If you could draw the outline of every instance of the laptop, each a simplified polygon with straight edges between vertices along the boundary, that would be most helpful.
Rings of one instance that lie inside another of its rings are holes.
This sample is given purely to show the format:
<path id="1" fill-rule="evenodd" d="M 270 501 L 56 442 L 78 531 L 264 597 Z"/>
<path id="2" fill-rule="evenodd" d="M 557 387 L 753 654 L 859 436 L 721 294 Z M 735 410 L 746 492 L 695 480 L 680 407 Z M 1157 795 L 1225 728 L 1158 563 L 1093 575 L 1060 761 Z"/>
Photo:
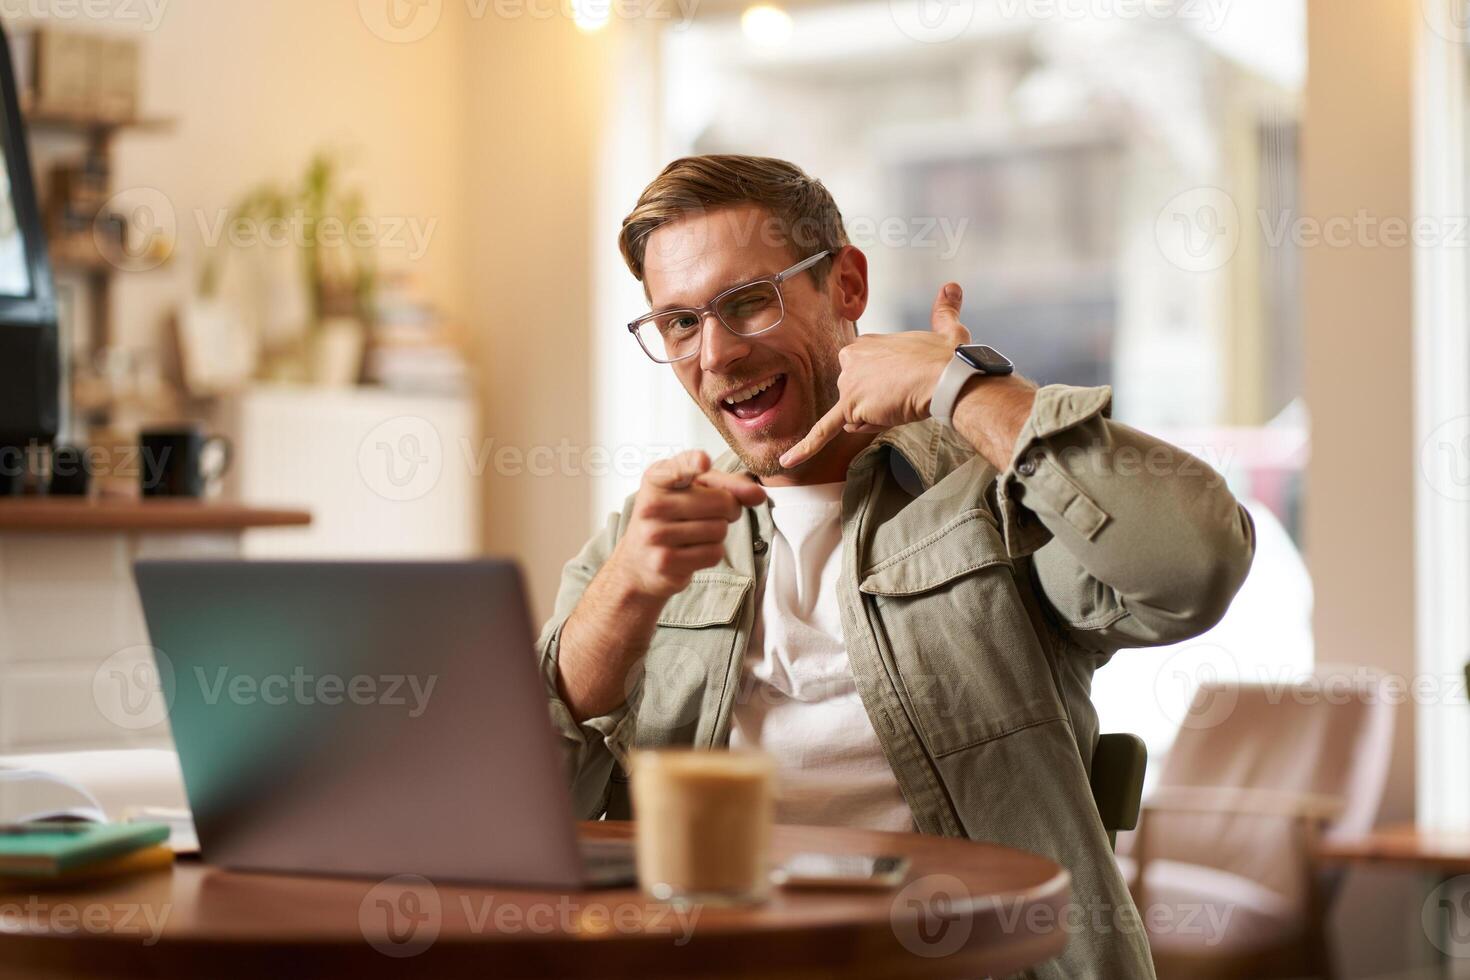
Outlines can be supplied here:
<path id="1" fill-rule="evenodd" d="M 578 842 L 561 746 L 552 728 L 521 576 L 511 562 L 488 560 L 458 562 L 140 561 L 133 566 L 204 861 L 241 870 L 385 877 L 406 872 L 438 879 L 562 889 L 624 885 L 634 880 L 631 846 L 626 842 Z"/>

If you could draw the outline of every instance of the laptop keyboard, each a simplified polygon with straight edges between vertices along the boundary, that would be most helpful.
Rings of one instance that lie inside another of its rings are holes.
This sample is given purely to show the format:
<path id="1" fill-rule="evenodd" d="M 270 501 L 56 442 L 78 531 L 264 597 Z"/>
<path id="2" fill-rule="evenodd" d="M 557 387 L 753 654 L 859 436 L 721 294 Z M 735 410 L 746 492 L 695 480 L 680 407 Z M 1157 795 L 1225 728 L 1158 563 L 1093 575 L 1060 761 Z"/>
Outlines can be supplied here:
<path id="1" fill-rule="evenodd" d="M 590 871 L 602 868 L 619 868 L 628 866 L 635 858 L 632 841 L 580 841 L 579 845 L 584 864 Z"/>

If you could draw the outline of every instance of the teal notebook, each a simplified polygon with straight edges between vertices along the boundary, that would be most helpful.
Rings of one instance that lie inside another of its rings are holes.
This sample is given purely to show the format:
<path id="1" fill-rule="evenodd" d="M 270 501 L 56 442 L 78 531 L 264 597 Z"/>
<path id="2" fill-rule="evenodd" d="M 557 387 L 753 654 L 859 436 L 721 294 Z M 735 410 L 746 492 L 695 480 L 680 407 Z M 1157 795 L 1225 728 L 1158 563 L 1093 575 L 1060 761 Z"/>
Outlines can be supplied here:
<path id="1" fill-rule="evenodd" d="M 0 875 L 48 876 L 121 855 L 165 841 L 169 836 L 169 826 L 160 823 L 98 824 L 25 824 L 0 827 Z"/>

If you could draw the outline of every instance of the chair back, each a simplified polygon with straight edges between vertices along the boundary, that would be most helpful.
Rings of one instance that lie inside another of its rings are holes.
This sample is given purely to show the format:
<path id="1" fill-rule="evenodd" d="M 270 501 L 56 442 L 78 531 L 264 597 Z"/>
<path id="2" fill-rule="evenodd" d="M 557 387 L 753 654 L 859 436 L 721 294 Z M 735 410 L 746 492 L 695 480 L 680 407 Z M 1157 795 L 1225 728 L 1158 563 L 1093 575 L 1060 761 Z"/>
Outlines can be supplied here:
<path id="1" fill-rule="evenodd" d="M 1126 732 L 1100 735 L 1092 757 L 1091 788 L 1101 821 L 1114 848 L 1118 832 L 1135 829 L 1138 822 L 1147 761 L 1147 748 L 1142 739 Z"/>
<path id="2" fill-rule="evenodd" d="M 1287 799 L 1310 796 L 1333 800 L 1339 805 L 1324 829 L 1325 837 L 1357 835 L 1372 828 L 1385 790 L 1393 740 L 1394 704 L 1383 675 L 1364 667 L 1324 665 L 1305 678 L 1266 684 L 1213 681 L 1200 686 L 1158 776 L 1160 792 L 1174 787 L 1259 790 Z M 1253 879 L 1288 894 L 1297 890 L 1292 821 L 1268 815 L 1234 813 L 1159 814 L 1148 816 L 1148 851 L 1152 858 L 1168 858 L 1214 867 Z"/>

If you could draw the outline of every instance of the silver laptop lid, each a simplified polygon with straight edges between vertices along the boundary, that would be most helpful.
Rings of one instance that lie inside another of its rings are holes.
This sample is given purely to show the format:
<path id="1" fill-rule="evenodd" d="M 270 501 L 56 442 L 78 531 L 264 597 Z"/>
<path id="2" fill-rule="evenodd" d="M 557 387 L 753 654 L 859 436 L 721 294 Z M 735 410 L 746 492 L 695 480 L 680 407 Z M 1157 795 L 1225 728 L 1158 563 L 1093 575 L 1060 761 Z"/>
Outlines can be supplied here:
<path id="1" fill-rule="evenodd" d="M 513 563 L 496 561 L 433 563 L 195 561 L 139 561 L 135 575 L 170 709 L 170 721 L 205 861 L 230 868 L 382 876 L 413 872 L 427 877 L 560 887 L 576 887 L 582 871 L 561 755 L 551 725 L 520 576 Z"/>

